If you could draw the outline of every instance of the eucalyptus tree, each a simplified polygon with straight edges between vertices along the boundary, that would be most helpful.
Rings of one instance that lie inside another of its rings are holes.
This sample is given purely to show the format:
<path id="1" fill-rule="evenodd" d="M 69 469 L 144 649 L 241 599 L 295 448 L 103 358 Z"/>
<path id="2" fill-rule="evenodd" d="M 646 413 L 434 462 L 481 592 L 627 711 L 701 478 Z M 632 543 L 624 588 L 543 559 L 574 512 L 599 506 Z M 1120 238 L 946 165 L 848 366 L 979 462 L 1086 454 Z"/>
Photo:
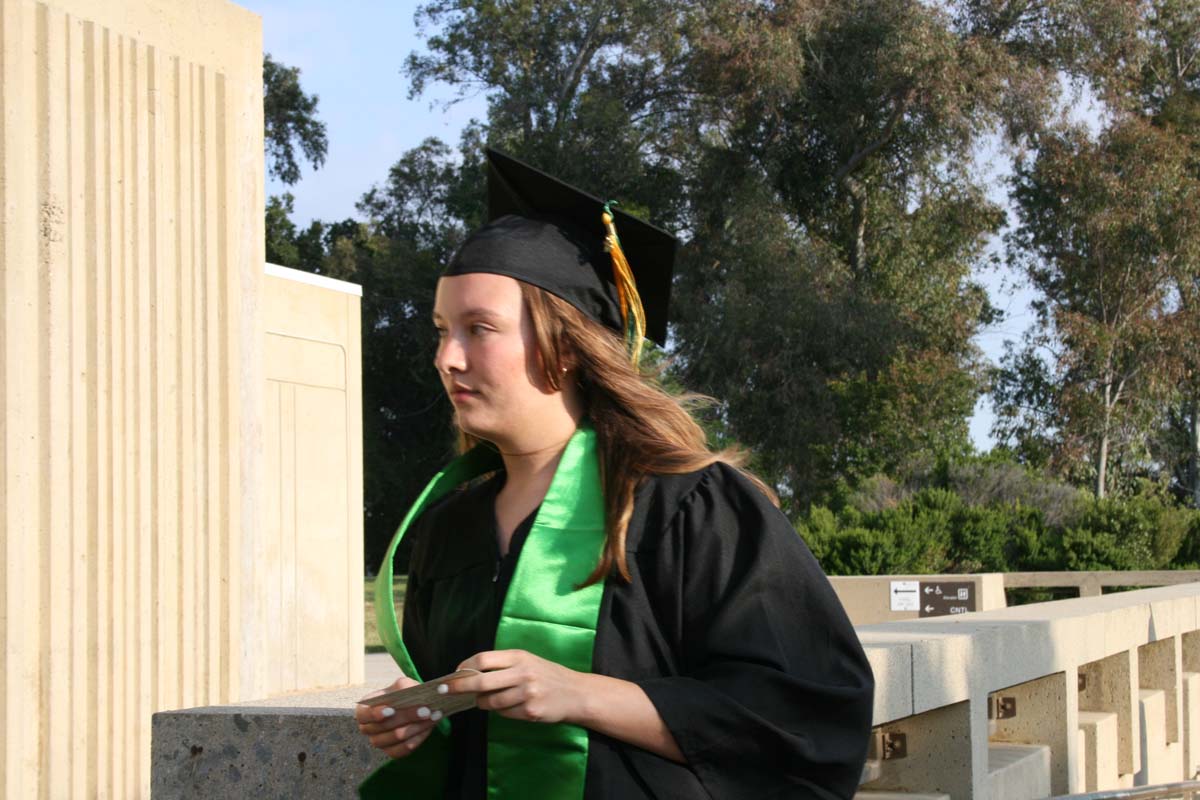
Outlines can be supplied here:
<path id="1" fill-rule="evenodd" d="M 1134 57 L 1120 76 L 1125 80 L 1115 86 L 1128 88 L 1123 94 L 1132 111 L 1148 118 L 1171 140 L 1177 153 L 1188 155 L 1190 162 L 1186 167 L 1194 178 L 1200 177 L 1200 71 L 1200 7 L 1192 0 L 1159 0 L 1148 5 L 1135 35 L 1130 37 Z M 1182 209 L 1175 221 L 1172 245 L 1174 282 L 1179 301 L 1178 332 L 1180 366 L 1175 399 L 1166 406 L 1160 423 L 1157 455 L 1171 471 L 1180 493 L 1200 508 L 1200 357 L 1194 345 L 1200 332 L 1200 247 L 1196 227 L 1200 217 L 1200 182 L 1195 182 L 1190 196 L 1195 205 Z"/>
<path id="2" fill-rule="evenodd" d="M 1102 497 L 1123 479 L 1164 471 L 1175 475 L 1179 489 L 1200 505 L 1200 374 L 1193 344 L 1200 316 L 1200 266 L 1196 200 L 1200 186 L 1195 131 L 1200 83 L 1200 12 L 1194 2 L 1091 0 L 1071 7 L 1072 74 L 1102 101 L 1098 135 L 1062 124 L 1035 139 L 1018 172 L 1013 191 L 1023 219 L 1011 253 L 1039 292 L 1038 323 L 1023 349 L 1013 349 L 1000 373 L 996 395 L 1000 411 L 997 433 L 1025 452 L 1037 451 L 1066 472 L 1087 473 L 1096 494 Z"/>
<path id="3" fill-rule="evenodd" d="M 1194 192 L 1200 188 L 1189 169 L 1188 157 L 1172 137 L 1139 117 L 1127 117 L 1093 139 L 1086 130 L 1071 128 L 1042 136 L 1036 157 L 1018 169 L 1014 194 L 1022 221 L 1016 235 L 1027 276 L 1043 297 L 1037 304 L 1038 326 L 1057 350 L 1050 365 L 1052 390 L 1046 396 L 1054 428 L 1055 454 L 1062 468 L 1086 463 L 1097 498 L 1110 490 L 1110 461 L 1116 452 L 1131 469 L 1148 459 L 1149 435 L 1159 403 L 1179 378 L 1179 356 L 1189 344 L 1179 340 L 1181 305 L 1175 282 L 1179 267 L 1180 222 L 1189 226 L 1195 212 Z M 1021 413 L 1009 412 L 1001 418 L 1020 419 Z"/>
<path id="4" fill-rule="evenodd" d="M 569 2 L 439 0 L 421 5 L 416 17 L 432 32 L 425 52 L 411 55 L 405 65 L 417 95 L 433 80 L 487 95 L 490 106 L 482 137 L 596 192 L 619 197 L 637 211 L 680 232 L 685 240 L 673 302 L 675 364 L 689 386 L 721 398 L 713 421 L 751 448 L 786 496 L 801 501 L 838 482 L 878 472 L 911 469 L 968 448 L 967 421 L 982 387 L 982 366 L 971 336 L 997 313 L 971 274 L 985 259 L 984 244 L 1002 226 L 1003 212 L 987 196 L 973 159 L 982 138 L 1000 130 L 1017 135 L 1035 126 L 1050 105 L 1055 85 L 1053 58 L 1016 48 L 991 5 L 890 0 L 761 0 Z"/>
<path id="5" fill-rule="evenodd" d="M 695 232 L 680 280 L 679 346 L 692 384 L 725 400 L 732 432 L 766 459 L 783 488 L 804 502 L 840 481 L 856 481 L 875 472 L 908 473 L 969 449 L 967 423 L 983 384 L 982 362 L 971 338 L 998 314 L 973 274 L 986 264 L 985 244 L 1005 221 L 973 160 L 984 138 L 1005 131 L 1019 136 L 1045 113 L 1056 88 L 1049 62 L 1014 54 L 966 8 L 896 0 L 766 3 L 725 0 L 691 22 L 699 126 L 691 197 Z"/>

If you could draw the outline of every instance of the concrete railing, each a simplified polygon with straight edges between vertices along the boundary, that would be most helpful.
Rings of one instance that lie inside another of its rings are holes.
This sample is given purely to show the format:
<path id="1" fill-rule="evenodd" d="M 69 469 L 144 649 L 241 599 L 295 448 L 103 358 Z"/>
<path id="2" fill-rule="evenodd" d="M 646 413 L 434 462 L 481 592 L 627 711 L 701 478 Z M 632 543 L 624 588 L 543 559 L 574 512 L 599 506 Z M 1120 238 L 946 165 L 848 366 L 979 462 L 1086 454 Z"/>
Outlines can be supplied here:
<path id="1" fill-rule="evenodd" d="M 1103 588 L 1143 588 L 1200 582 L 1200 570 L 1165 570 L 1161 571 L 1134 571 L 978 573 L 923 575 L 831 576 L 830 581 L 846 611 L 856 625 L 872 624 L 1003 608 L 1009 605 L 1005 590 L 1027 588 L 1076 588 L 1081 597 L 1100 596 Z"/>
<path id="2" fill-rule="evenodd" d="M 1005 589 L 1020 588 L 1078 588 L 1080 597 L 1100 596 L 1104 587 L 1150 587 L 1176 585 L 1200 581 L 1200 570 L 1159 570 L 1155 571 L 1100 571 L 1086 572 L 1060 571 L 1003 573 L 1003 584 Z"/>
<path id="3" fill-rule="evenodd" d="M 1171 782 L 1193 777 L 1200 765 L 1200 584 L 1187 584 L 933 618 L 857 626 L 877 679 L 872 757 L 864 774 L 863 800 L 897 797 L 983 798 L 1014 800 Z M 351 704 L 371 687 L 359 686 L 336 692 L 301 695 L 246 704 L 157 714 L 153 724 L 153 785 L 155 798 L 222 796 L 266 789 L 296 797 L 342 796 L 380 759 L 354 730 Z"/>
<path id="4" fill-rule="evenodd" d="M 1187 584 L 921 620 L 861 626 L 857 629 L 877 676 L 875 754 L 861 795 L 873 798 L 875 790 L 1008 800 L 1163 783 L 1192 777 L 1200 764 L 1200 584 Z"/>

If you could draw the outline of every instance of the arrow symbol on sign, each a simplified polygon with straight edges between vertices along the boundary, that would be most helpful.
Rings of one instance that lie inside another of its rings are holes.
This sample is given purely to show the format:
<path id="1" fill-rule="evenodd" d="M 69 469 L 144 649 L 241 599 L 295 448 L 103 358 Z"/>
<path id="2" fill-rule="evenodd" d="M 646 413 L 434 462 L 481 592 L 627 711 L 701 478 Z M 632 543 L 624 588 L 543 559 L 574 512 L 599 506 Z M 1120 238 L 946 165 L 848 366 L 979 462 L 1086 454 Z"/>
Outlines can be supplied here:
<path id="1" fill-rule="evenodd" d="M 924 610 L 928 613 L 932 612 L 935 608 L 931 605 L 926 605 Z"/>
<path id="2" fill-rule="evenodd" d="M 933 590 L 932 587 L 926 586 L 924 589 L 924 593 L 928 595 L 929 594 L 931 594 Z"/>

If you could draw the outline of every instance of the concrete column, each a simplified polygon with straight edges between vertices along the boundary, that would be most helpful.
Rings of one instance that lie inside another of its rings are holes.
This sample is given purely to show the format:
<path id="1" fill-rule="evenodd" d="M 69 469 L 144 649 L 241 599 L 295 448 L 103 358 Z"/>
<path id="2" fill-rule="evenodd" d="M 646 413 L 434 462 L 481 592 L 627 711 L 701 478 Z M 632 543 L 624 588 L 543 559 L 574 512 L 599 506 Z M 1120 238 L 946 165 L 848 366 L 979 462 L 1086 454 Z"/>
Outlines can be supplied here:
<path id="1" fill-rule="evenodd" d="M 1137 688 L 1137 659 L 1133 651 L 1124 651 L 1094 662 L 1080 666 L 1078 672 L 1085 678 L 1085 689 L 1079 692 L 1078 707 L 1080 711 L 1115 713 L 1117 717 L 1118 771 L 1120 775 L 1132 775 L 1141 768 L 1139 740 L 1139 718 L 1135 692 Z"/>
<path id="2" fill-rule="evenodd" d="M 1078 791 L 1095 792 L 1119 788 L 1118 776 L 1117 715 L 1110 712 L 1079 712 L 1080 730 L 1083 740 L 1084 753 L 1081 761 L 1083 766 L 1084 784 Z"/>
<path id="3" fill-rule="evenodd" d="M 263 264 L 263 139 L 260 19 L 224 0 L 4 0 L 0 5 L 0 471 L 0 794 L 10 798 L 143 797 L 149 793 L 150 717 L 158 709 L 242 699 L 244 643 L 268 637 L 243 614 L 244 546 L 260 533 L 263 369 L 259 304 Z"/>

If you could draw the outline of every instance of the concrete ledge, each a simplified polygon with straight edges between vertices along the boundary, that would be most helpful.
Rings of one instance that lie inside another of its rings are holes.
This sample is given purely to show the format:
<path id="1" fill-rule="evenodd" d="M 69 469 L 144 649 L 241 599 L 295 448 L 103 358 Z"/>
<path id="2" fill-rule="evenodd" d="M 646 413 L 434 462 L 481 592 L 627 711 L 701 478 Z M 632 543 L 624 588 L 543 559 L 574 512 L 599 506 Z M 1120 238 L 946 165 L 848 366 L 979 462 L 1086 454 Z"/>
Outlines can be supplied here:
<path id="1" fill-rule="evenodd" d="M 873 717 L 875 721 L 900 719 L 914 714 L 912 673 L 913 667 L 912 645 L 906 642 L 893 644 L 863 640 L 863 647 L 876 681 Z"/>
<path id="2" fill-rule="evenodd" d="M 876 676 L 874 723 L 882 732 L 906 735 L 907 757 L 879 762 L 864 772 L 862 798 L 938 796 L 1020 798 L 1131 786 L 1136 783 L 1178 780 L 1200 749 L 1200 629 L 1200 584 L 1189 584 L 925 620 L 915 620 L 858 627 L 858 633 Z M 156 798 L 268 795 L 292 797 L 352 796 L 356 785 L 385 758 L 368 747 L 351 720 L 354 700 L 389 681 L 396 667 L 381 655 L 379 675 L 368 684 L 330 692 L 299 694 L 255 703 L 164 713 L 154 716 L 152 784 Z M 988 696 L 1013 702 L 1017 714 L 989 721 Z"/>
<path id="3" fill-rule="evenodd" d="M 857 626 L 863 646 L 899 648 L 905 644 L 912 646 L 911 687 L 912 713 L 919 713 L 1061 671 L 1073 670 L 1078 666 L 1186 632 L 1188 625 L 1198 624 L 1197 604 L 1200 600 L 1200 584 L 1187 584 L 1044 603 L 952 616 Z M 874 719 L 877 725 L 897 718 L 889 715 L 908 705 L 905 697 L 896 703 L 889 697 L 876 699 L 876 711 L 888 715 Z M 898 654 L 892 653 L 886 658 L 890 663 Z"/>
<path id="4" fill-rule="evenodd" d="M 363 293 L 362 286 L 354 283 L 331 278 L 304 271 L 270 263 L 265 263 L 265 274 L 275 277 L 307 284 L 361 297 Z"/>
<path id="5" fill-rule="evenodd" d="M 152 796 L 157 800 L 228 797 L 313 798 L 355 797 L 358 783 L 387 759 L 361 737 L 353 720 L 352 704 L 374 687 L 360 686 L 332 691 L 295 694 L 258 702 L 197 708 L 155 714 L 152 723 Z"/>

